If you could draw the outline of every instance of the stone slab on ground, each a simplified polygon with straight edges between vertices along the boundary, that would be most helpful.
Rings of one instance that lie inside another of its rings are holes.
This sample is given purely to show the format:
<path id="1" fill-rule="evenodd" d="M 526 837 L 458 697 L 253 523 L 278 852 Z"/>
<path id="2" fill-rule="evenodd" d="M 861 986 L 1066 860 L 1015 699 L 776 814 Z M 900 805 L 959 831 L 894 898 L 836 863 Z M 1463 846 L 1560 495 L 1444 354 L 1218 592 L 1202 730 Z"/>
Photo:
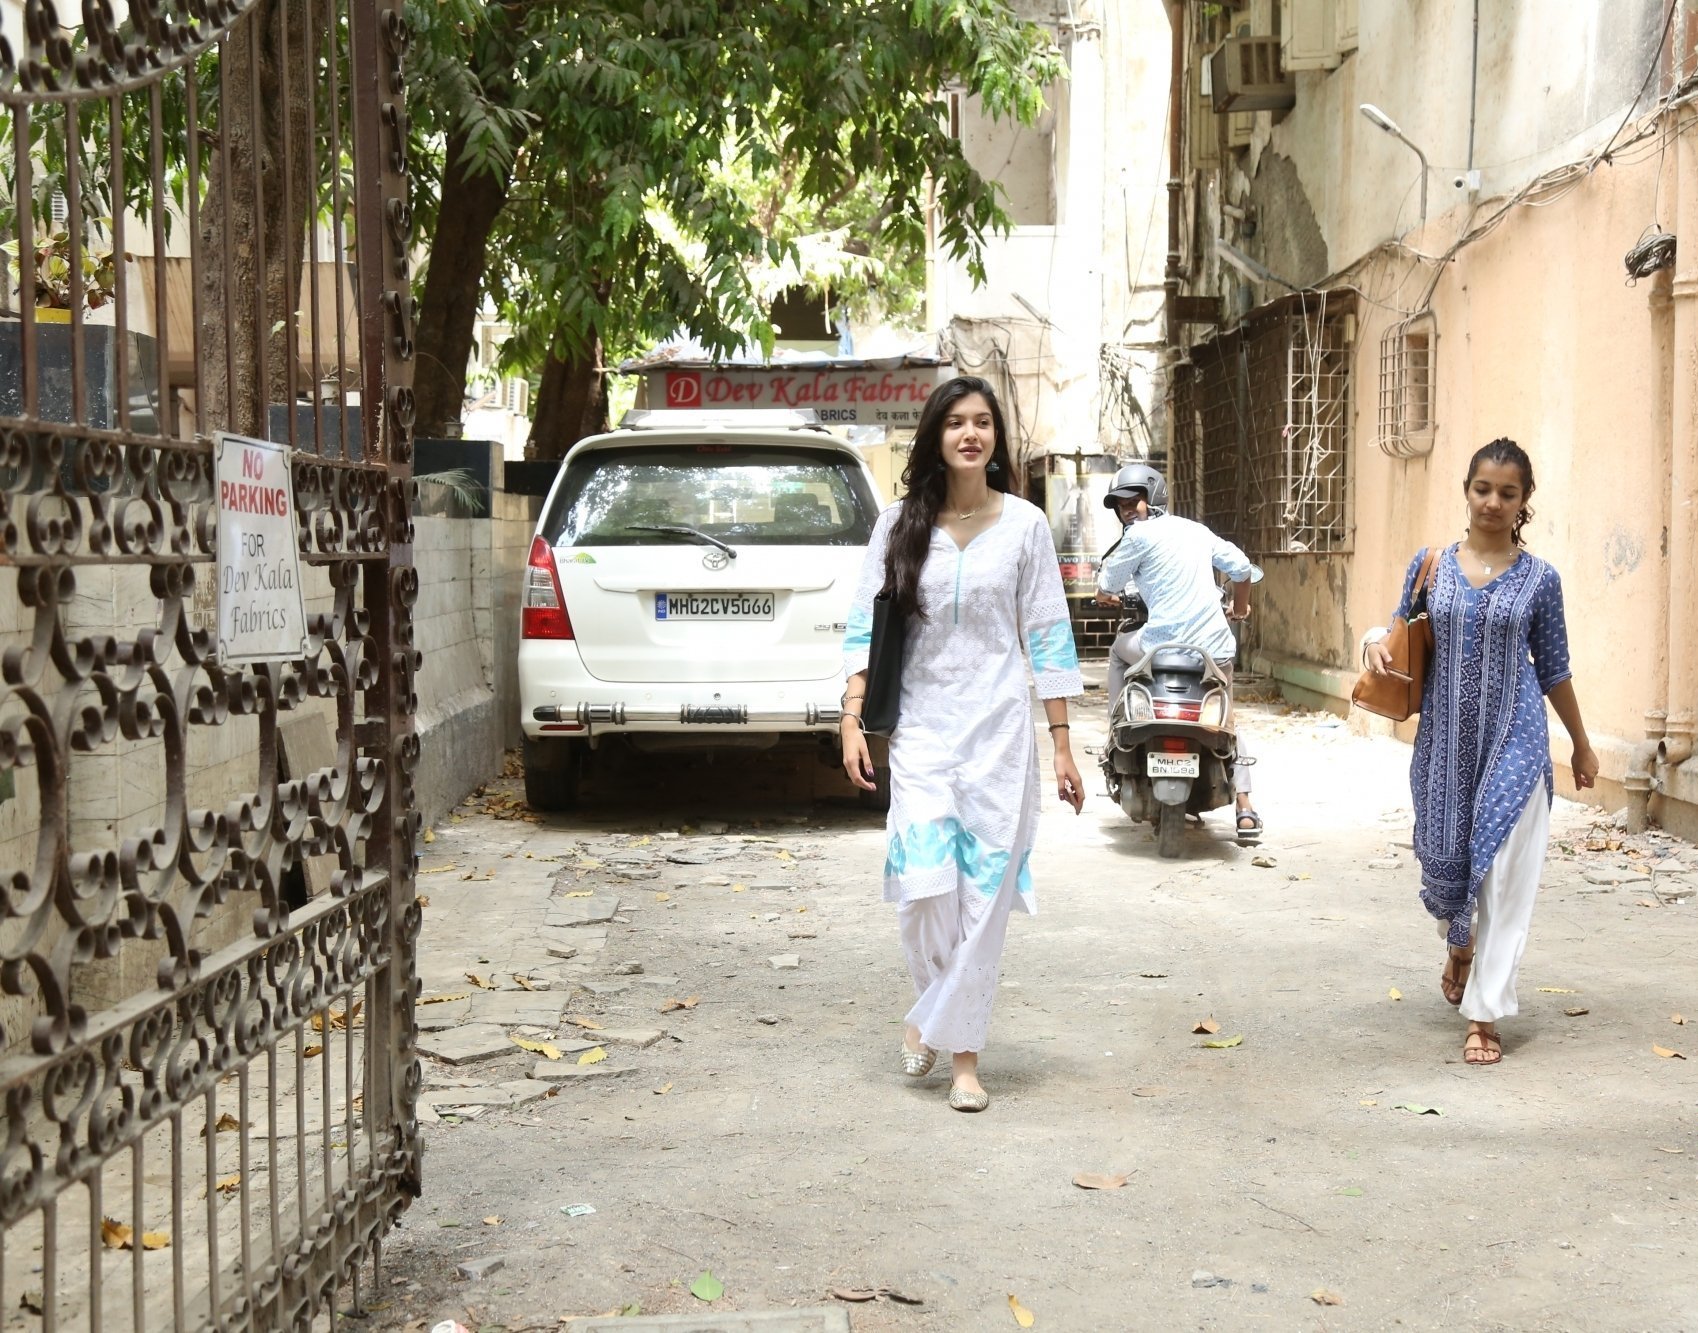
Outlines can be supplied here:
<path id="1" fill-rule="evenodd" d="M 636 1069 L 629 1067 L 608 1067 L 604 1064 L 585 1066 L 570 1065 L 544 1060 L 536 1064 L 529 1075 L 532 1079 L 555 1083 L 562 1083 L 581 1080 L 616 1078 L 636 1074 Z"/>
<path id="2" fill-rule="evenodd" d="M 661 1030 L 600 1030 L 596 1034 L 602 1044 L 627 1045 L 645 1049 L 661 1040 L 666 1034 Z"/>
<path id="3" fill-rule="evenodd" d="M 550 899 L 543 923 L 550 926 L 573 926 L 603 924 L 609 921 L 619 912 L 619 898 L 610 894 L 596 894 L 588 898 L 568 898 Z"/>
<path id="4" fill-rule="evenodd" d="M 452 1065 L 467 1064 L 509 1055 L 516 1049 L 503 1028 L 492 1024 L 474 1024 L 420 1037 L 418 1048 L 422 1055 Z"/>
<path id="5" fill-rule="evenodd" d="M 550 1027 L 557 1023 L 567 997 L 561 992 L 529 992 L 521 990 L 502 992 L 480 992 L 470 997 L 470 1019 L 475 1023 L 504 1024 L 536 1024 Z"/>
<path id="6" fill-rule="evenodd" d="M 512 1092 L 499 1086 L 486 1086 L 478 1088 L 450 1089 L 423 1093 L 418 1100 L 439 1110 L 449 1107 L 506 1106 L 513 1104 L 514 1097 Z"/>
<path id="7" fill-rule="evenodd" d="M 846 1308 L 822 1308 L 763 1312 L 733 1312 L 633 1318 L 615 1316 L 572 1321 L 579 1333 L 663 1333 L 689 1330 L 693 1333 L 851 1333 L 851 1326 Z"/>
<path id="8" fill-rule="evenodd" d="M 530 1080 L 510 1080 L 496 1085 L 496 1090 L 503 1091 L 509 1095 L 510 1104 L 517 1106 L 538 1100 L 549 1095 L 550 1088 L 541 1082 Z"/>

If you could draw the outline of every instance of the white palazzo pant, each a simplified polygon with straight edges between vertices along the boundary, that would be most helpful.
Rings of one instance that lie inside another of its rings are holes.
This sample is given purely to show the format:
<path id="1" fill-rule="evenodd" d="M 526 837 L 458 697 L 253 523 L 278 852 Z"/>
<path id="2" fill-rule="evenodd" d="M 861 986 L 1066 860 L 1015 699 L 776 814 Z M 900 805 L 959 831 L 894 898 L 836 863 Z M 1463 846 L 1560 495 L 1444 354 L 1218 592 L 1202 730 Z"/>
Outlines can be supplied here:
<path id="1" fill-rule="evenodd" d="M 1009 917 L 1018 900 L 1015 873 L 1008 873 L 998 893 L 990 898 L 965 883 L 949 893 L 912 900 L 898 906 L 899 935 L 918 999 L 905 1018 L 907 1024 L 918 1029 L 922 1044 L 938 1052 L 980 1052 L 986 1044 Z"/>
<path id="2" fill-rule="evenodd" d="M 1495 856 L 1479 892 L 1472 936 L 1475 956 L 1459 1011 L 1469 1021 L 1488 1023 L 1518 1014 L 1516 981 L 1519 965 L 1529 938 L 1531 919 L 1547 850 L 1551 809 L 1542 783 L 1536 785 L 1526 807 Z M 1441 937 L 1448 933 L 1449 922 L 1437 923 Z"/>

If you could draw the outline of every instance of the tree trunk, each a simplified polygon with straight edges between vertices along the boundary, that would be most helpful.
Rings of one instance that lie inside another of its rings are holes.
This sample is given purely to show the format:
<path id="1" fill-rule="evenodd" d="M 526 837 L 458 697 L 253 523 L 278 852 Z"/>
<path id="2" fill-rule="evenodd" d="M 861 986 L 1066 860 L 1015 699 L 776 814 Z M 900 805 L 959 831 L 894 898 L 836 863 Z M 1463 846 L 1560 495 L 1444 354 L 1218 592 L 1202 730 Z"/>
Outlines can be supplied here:
<path id="1" fill-rule="evenodd" d="M 229 172 L 221 152 L 213 152 L 207 176 L 207 202 L 201 213 L 201 287 L 206 320 L 202 344 L 201 387 L 206 426 L 266 438 L 268 404 L 289 404 L 292 367 L 296 391 L 308 392 L 286 321 L 290 310 L 298 316 L 309 221 L 315 213 L 316 150 L 307 133 L 304 87 L 309 30 L 327 23 L 321 4 L 302 0 L 266 0 L 233 28 L 224 53 L 217 133 L 229 146 Z M 259 65 L 251 59 L 250 24 L 258 24 Z M 287 24 L 288 69 L 283 66 L 283 24 Z M 290 153 L 283 152 L 287 125 Z"/>
<path id="2" fill-rule="evenodd" d="M 587 356 L 567 360 L 551 353 L 544 366 L 540 386 L 532 404 L 532 427 L 525 451 L 526 459 L 538 461 L 559 460 L 580 439 L 604 430 L 607 424 L 607 388 L 605 376 L 599 371 L 600 347 L 599 340 Z"/>
<path id="3" fill-rule="evenodd" d="M 461 419 L 468 367 L 482 290 L 488 238 L 508 195 L 510 174 L 473 173 L 464 160 L 466 137 L 461 132 L 448 140 L 437 225 L 429 245 L 430 261 L 426 272 L 417 331 L 415 370 L 416 434 L 421 437 L 442 436 L 450 423 Z"/>

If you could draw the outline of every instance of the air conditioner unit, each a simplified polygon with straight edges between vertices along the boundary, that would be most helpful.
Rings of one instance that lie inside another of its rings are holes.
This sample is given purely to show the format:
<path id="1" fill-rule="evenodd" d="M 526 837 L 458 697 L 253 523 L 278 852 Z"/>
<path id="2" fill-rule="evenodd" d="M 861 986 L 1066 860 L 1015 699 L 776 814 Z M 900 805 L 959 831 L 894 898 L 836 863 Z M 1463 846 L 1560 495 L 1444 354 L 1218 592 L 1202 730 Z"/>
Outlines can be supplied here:
<path id="1" fill-rule="evenodd" d="M 1337 0 L 1289 0 L 1281 36 L 1282 67 L 1287 71 L 1310 70 L 1329 70 L 1337 67 L 1342 61 L 1335 39 Z"/>
<path id="2" fill-rule="evenodd" d="M 1341 54 L 1355 51 L 1359 44 L 1358 32 L 1359 24 L 1359 0 L 1336 0 L 1335 32 L 1338 50 Z"/>
<path id="3" fill-rule="evenodd" d="M 1294 107 L 1296 100 L 1295 78 L 1282 67 L 1279 37 L 1252 36 L 1227 38 L 1210 57 L 1213 104 L 1215 113 L 1285 110 Z"/>

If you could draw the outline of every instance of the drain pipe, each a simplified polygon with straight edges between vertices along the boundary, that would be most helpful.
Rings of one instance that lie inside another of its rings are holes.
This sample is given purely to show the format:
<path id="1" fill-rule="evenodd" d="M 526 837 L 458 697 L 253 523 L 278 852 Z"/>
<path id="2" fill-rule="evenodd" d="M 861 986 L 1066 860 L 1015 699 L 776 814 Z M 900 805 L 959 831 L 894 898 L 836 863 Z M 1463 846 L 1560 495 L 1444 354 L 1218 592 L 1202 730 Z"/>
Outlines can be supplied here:
<path id="1" fill-rule="evenodd" d="M 1690 106 L 1680 109 L 1675 138 L 1677 264 L 1672 284 L 1674 314 L 1673 383 L 1670 443 L 1669 491 L 1667 637 L 1669 653 L 1668 718 L 1665 737 L 1659 747 L 1658 784 L 1663 792 L 1671 791 L 1673 771 L 1692 758 L 1694 731 L 1698 716 L 1698 620 L 1698 379 L 1691 372 L 1698 359 L 1698 147 L 1686 132 L 1698 118 L 1698 112 Z"/>
<path id="2" fill-rule="evenodd" d="M 1666 730 L 1667 714 L 1664 710 L 1655 709 L 1645 712 L 1645 739 L 1633 747 L 1623 781 L 1626 798 L 1627 832 L 1637 833 L 1644 832 L 1649 822 L 1649 805 L 1657 780 L 1657 767 Z"/>
<path id="3" fill-rule="evenodd" d="M 1182 278 L 1180 245 L 1183 178 L 1183 127 L 1187 87 L 1184 61 L 1186 29 L 1184 0 L 1168 0 L 1167 10 L 1171 28 L 1171 62 L 1168 116 L 1169 124 L 1169 153 L 1167 250 L 1164 276 L 1165 316 L 1165 337 L 1168 359 L 1177 358 L 1179 347 L 1178 301 Z M 1133 274 L 1129 280 L 1136 283 L 1138 275 Z"/>

